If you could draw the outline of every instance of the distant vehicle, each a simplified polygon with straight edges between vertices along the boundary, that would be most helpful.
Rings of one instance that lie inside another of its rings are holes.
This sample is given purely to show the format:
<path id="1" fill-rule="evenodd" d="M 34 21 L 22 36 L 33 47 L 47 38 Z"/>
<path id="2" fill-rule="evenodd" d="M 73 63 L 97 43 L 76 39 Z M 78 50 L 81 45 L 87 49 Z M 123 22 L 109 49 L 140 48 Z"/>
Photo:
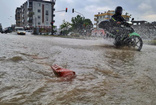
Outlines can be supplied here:
<path id="1" fill-rule="evenodd" d="M 3 33 L 3 30 L 1 29 L 0 28 L 0 32 Z"/>
<path id="2" fill-rule="evenodd" d="M 15 27 L 15 31 L 16 31 L 18 35 L 25 35 L 26 33 L 26 32 L 23 27 Z"/>
<path id="3" fill-rule="evenodd" d="M 6 33 L 4 34 L 11 33 L 12 32 L 11 27 L 8 27 L 4 29 L 4 31 L 3 29 L 1 33 Z"/>
<path id="4" fill-rule="evenodd" d="M 2 25 L 0 23 L 0 32 L 4 31 L 2 29 Z"/>
<path id="5" fill-rule="evenodd" d="M 26 32 L 33 33 L 33 31 L 31 30 L 26 30 Z"/>

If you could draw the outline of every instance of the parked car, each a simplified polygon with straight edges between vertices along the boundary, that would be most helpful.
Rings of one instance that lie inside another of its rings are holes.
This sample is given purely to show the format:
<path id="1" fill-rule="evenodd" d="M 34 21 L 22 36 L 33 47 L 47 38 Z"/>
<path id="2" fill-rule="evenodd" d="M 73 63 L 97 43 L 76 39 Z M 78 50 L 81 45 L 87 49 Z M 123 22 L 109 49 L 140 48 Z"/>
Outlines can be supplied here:
<path id="1" fill-rule="evenodd" d="M 33 31 L 31 30 L 26 30 L 26 32 L 33 33 Z"/>
<path id="2" fill-rule="evenodd" d="M 4 31 L 3 29 L 1 33 L 5 33 L 5 34 L 13 32 L 12 31 L 10 27 L 8 27 L 4 29 Z"/>
<path id="3" fill-rule="evenodd" d="M 4 31 L 2 30 L 2 26 L 0 22 L 0 32 Z"/>

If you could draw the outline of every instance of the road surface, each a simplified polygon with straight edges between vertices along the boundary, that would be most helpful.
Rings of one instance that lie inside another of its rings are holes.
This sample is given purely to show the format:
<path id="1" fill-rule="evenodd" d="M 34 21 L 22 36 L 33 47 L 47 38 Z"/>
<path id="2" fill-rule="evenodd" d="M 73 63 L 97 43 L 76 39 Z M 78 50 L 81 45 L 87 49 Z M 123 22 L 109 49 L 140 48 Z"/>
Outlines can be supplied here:
<path id="1" fill-rule="evenodd" d="M 144 45 L 141 52 L 135 51 L 130 50 L 126 48 L 116 49 L 113 45 L 111 41 L 102 39 L 74 39 L 38 36 L 29 35 L 23 36 L 16 35 L 10 34 L 0 34 L 0 105 L 68 105 L 156 105 L 156 46 Z M 55 64 L 57 64 L 65 68 L 75 71 L 77 75 L 74 79 L 66 81 L 56 77 L 49 66 Z"/>

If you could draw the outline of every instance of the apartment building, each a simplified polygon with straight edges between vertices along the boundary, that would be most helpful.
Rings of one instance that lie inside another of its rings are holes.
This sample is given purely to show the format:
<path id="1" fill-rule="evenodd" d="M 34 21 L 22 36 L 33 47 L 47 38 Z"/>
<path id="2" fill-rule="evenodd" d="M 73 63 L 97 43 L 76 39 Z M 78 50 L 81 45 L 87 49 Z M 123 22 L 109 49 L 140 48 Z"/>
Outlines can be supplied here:
<path id="1" fill-rule="evenodd" d="M 52 20 L 51 19 L 51 14 L 52 6 L 50 1 L 38 0 L 27 0 L 24 4 L 19 7 L 17 7 L 16 12 L 16 16 L 15 14 L 16 20 L 16 26 L 23 27 L 38 28 L 51 28 L 51 24 L 50 24 Z"/>
<path id="2" fill-rule="evenodd" d="M 15 14 L 16 22 L 16 26 L 20 27 L 21 25 L 22 27 L 22 19 L 21 8 L 19 6 L 16 10 L 16 16 Z"/>
<path id="3" fill-rule="evenodd" d="M 98 27 L 98 24 L 103 21 L 110 20 L 111 18 L 115 13 L 115 11 L 113 10 L 108 10 L 107 12 L 101 13 L 99 12 L 98 14 L 94 15 L 94 19 L 95 23 L 94 25 L 97 27 Z M 125 15 L 121 15 L 125 18 L 125 20 L 129 21 L 130 15 L 127 14 L 129 13 L 125 13 Z"/>

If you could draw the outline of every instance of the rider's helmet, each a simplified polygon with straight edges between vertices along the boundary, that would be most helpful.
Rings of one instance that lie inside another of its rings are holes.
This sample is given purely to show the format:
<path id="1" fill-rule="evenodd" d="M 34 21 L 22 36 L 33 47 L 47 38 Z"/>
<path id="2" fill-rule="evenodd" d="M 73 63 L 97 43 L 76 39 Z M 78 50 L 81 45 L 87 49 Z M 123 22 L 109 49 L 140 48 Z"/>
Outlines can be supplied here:
<path id="1" fill-rule="evenodd" d="M 121 6 L 117 6 L 119 7 L 116 7 L 115 12 L 116 15 L 122 15 L 123 8 Z"/>

